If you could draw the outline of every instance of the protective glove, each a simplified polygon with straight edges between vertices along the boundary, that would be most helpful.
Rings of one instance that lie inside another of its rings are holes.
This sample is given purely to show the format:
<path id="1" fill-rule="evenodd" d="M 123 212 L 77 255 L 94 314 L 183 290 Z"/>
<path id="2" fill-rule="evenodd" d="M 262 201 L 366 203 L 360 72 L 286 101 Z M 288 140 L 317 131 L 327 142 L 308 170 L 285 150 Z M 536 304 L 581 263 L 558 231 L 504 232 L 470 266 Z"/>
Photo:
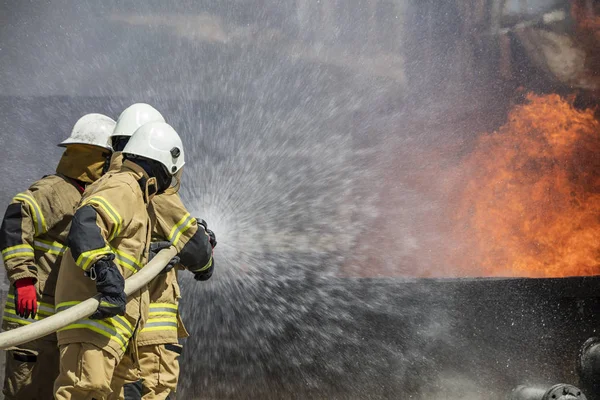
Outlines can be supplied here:
<path id="1" fill-rule="evenodd" d="M 212 275 L 214 270 L 214 256 L 212 260 L 212 265 L 207 269 L 203 271 L 194 273 L 194 279 L 197 281 L 205 281 L 211 278 Z"/>
<path id="2" fill-rule="evenodd" d="M 95 313 L 90 316 L 90 319 L 104 319 L 113 317 L 117 315 L 124 315 L 126 306 L 126 296 L 124 290 L 125 282 L 124 278 L 117 267 L 114 262 L 114 255 L 110 255 L 102 258 L 94 263 L 87 274 L 91 279 L 96 281 L 96 289 L 101 294 L 100 303 Z"/>
<path id="3" fill-rule="evenodd" d="M 37 295 L 34 280 L 33 278 L 22 278 L 14 282 L 15 290 L 15 294 L 14 298 L 16 314 L 23 318 L 35 318 L 37 311 Z"/>
<path id="4" fill-rule="evenodd" d="M 169 247 L 172 245 L 170 241 L 159 241 L 157 242 L 151 242 L 149 250 L 149 261 L 151 261 L 160 251 Z M 174 266 L 180 262 L 180 258 L 178 256 L 174 256 L 160 273 L 160 274 L 164 274 L 168 272 L 174 268 Z"/>
<path id="5" fill-rule="evenodd" d="M 215 248 L 217 244 L 216 236 L 212 230 L 208 229 L 206 221 L 202 219 L 197 218 L 199 225 L 203 226 L 204 230 L 205 230 L 209 237 L 209 241 L 211 245 L 212 248 Z"/>

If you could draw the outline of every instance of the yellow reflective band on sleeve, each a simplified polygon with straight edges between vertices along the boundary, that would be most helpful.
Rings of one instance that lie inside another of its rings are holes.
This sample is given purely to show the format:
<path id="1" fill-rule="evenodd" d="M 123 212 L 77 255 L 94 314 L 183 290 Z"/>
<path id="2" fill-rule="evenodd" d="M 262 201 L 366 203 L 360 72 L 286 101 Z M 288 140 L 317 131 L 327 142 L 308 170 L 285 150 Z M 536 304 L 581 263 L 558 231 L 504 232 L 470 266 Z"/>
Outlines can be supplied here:
<path id="1" fill-rule="evenodd" d="M 203 267 L 199 269 L 191 271 L 191 272 L 195 273 L 204 271 L 210 268 L 212 265 L 213 260 L 212 255 L 211 256 L 207 264 Z"/>
<path id="2" fill-rule="evenodd" d="M 92 204 L 103 209 L 108 215 L 111 219 L 113 223 L 113 228 L 109 234 L 109 241 L 115 238 L 120 233 L 123 222 L 123 220 L 119 213 L 116 210 L 107 200 L 100 196 L 94 196 L 86 200 L 85 200 L 82 206 Z"/>
<path id="3" fill-rule="evenodd" d="M 44 216 L 41 211 L 41 208 L 33 196 L 25 193 L 20 193 L 13 198 L 13 201 L 18 201 L 26 203 L 29 207 L 35 224 L 35 228 L 36 236 L 47 232 L 47 227 Z"/>
<path id="4" fill-rule="evenodd" d="M 27 244 L 22 244 L 3 249 L 1 253 L 2 257 L 5 262 L 13 258 L 18 257 L 34 257 L 34 248 Z"/>
<path id="5" fill-rule="evenodd" d="M 174 245 L 176 245 L 180 239 L 182 234 L 186 232 L 193 224 L 195 222 L 195 218 L 191 217 L 189 213 L 186 213 L 183 218 L 182 218 L 175 224 L 171 230 L 167 239 Z"/>
<path id="6" fill-rule="evenodd" d="M 34 249 L 56 255 L 62 256 L 66 250 L 68 248 L 59 242 L 55 242 L 47 241 L 39 239 L 34 239 Z"/>
<path id="7" fill-rule="evenodd" d="M 87 271 L 92 263 L 96 258 L 96 257 L 101 255 L 112 254 L 111 248 L 108 245 L 99 249 L 91 250 L 81 253 L 77 260 L 76 259 L 76 264 L 85 271 Z"/>

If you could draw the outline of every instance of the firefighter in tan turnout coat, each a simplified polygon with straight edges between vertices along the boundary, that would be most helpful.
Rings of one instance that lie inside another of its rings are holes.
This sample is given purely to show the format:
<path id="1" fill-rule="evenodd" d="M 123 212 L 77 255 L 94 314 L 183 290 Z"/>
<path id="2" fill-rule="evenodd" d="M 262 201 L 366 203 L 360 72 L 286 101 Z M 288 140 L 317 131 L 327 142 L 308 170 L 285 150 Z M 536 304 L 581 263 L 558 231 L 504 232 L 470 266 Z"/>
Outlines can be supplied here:
<path id="1" fill-rule="evenodd" d="M 124 279 L 136 273 L 145 263 L 151 236 L 149 216 L 146 207 L 154 194 L 163 192 L 170 186 L 172 178 L 184 164 L 183 146 L 177 133 L 165 122 L 151 122 L 140 127 L 123 150 L 125 160 L 120 170 L 108 173 L 85 191 L 81 203 L 74 216 L 68 239 L 69 248 L 63 257 L 56 290 L 56 311 L 62 311 L 100 292 L 100 304 L 95 315 L 59 330 L 57 335 L 60 348 L 60 372 L 55 384 L 55 398 L 60 400 L 73 399 L 105 399 L 111 393 L 110 384 L 115 369 L 127 350 L 136 353 L 135 336 L 142 327 L 149 312 L 148 290 L 141 290 L 126 299 L 124 291 Z"/>
<path id="2" fill-rule="evenodd" d="M 179 316 L 178 310 L 180 291 L 177 279 L 177 269 L 183 267 L 193 272 L 196 280 L 204 281 L 210 278 L 213 272 L 212 245 L 217 245 L 213 233 L 205 227 L 204 221 L 199 222 L 188 213 L 177 194 L 164 194 L 153 197 L 149 211 L 153 225 L 153 239 L 152 245 L 154 253 L 173 244 L 179 252 L 177 260 L 173 260 L 166 270 L 149 284 L 150 305 L 149 317 L 136 340 L 138 348 L 138 366 L 133 360 L 126 358 L 117 368 L 112 386 L 115 391 L 111 399 L 135 400 L 140 399 L 148 400 L 167 399 L 170 394 L 175 392 L 179 375 L 179 365 L 178 358 L 183 348 L 177 343 L 179 338 L 187 337 L 187 333 Z"/>
<path id="3" fill-rule="evenodd" d="M 6 331 L 28 324 L 54 314 L 54 300 L 56 281 L 61 260 L 66 248 L 66 239 L 72 218 L 86 186 L 100 178 L 111 152 L 108 139 L 116 123 L 108 117 L 98 114 L 87 114 L 75 124 L 70 137 L 59 145 L 67 148 L 56 169 L 56 174 L 47 176 L 36 182 L 26 191 L 16 195 L 6 211 L 0 230 L 0 248 L 8 278 L 11 284 L 4 311 L 2 329 Z M 51 399 L 53 395 L 53 384 L 58 372 L 59 356 L 55 333 L 42 338 L 7 350 L 3 393 L 6 399 Z"/>
<path id="4" fill-rule="evenodd" d="M 167 192 L 153 197 L 150 203 L 149 213 L 153 230 L 152 236 L 151 255 L 172 244 L 178 251 L 178 257 L 170 263 L 166 270 L 149 284 L 149 294 L 150 298 L 149 317 L 136 339 L 138 348 L 136 360 L 126 356 L 116 369 L 113 379 L 111 399 L 165 399 L 175 391 L 179 374 L 179 366 L 178 357 L 181 352 L 181 347 L 178 343 L 178 338 L 188 336 L 178 313 L 180 293 L 177 277 L 177 268 L 172 267 L 179 261 L 178 267 L 184 267 L 193 272 L 198 280 L 209 279 L 213 270 L 212 249 L 216 243 L 214 236 L 203 221 L 199 222 L 189 214 L 177 193 Z M 164 120 L 159 112 L 147 104 L 134 104 L 124 111 L 119 118 L 112 137 L 113 146 L 115 150 L 111 163 L 111 169 L 118 169 L 122 161 L 121 151 L 139 125 L 154 120 Z"/>

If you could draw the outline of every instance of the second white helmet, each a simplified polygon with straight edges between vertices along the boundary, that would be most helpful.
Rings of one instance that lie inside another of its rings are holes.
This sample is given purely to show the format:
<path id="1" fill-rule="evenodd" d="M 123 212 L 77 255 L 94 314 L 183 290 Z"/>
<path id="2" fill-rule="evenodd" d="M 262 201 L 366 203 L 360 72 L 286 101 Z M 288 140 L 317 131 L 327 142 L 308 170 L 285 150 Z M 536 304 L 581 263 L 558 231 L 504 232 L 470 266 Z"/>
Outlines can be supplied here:
<path id="1" fill-rule="evenodd" d="M 135 103 L 127 108 L 120 114 L 113 132 L 110 137 L 121 136 L 131 137 L 135 131 L 143 125 L 150 122 L 165 122 L 164 118 L 160 112 L 150 105 L 145 103 Z"/>
<path id="2" fill-rule="evenodd" d="M 138 156 L 157 161 L 165 166 L 170 175 L 174 175 L 182 168 L 185 163 L 183 145 L 178 133 L 168 124 L 163 122 L 151 122 L 140 127 L 131 137 L 129 141 L 123 150 L 123 154 L 128 154 Z"/>
<path id="3" fill-rule="evenodd" d="M 91 113 L 83 116 L 76 122 L 69 137 L 58 145 L 64 147 L 71 144 L 84 144 L 97 146 L 111 150 L 110 142 L 109 138 L 113 131 L 116 124 L 114 120 L 107 116 L 96 113 Z"/>

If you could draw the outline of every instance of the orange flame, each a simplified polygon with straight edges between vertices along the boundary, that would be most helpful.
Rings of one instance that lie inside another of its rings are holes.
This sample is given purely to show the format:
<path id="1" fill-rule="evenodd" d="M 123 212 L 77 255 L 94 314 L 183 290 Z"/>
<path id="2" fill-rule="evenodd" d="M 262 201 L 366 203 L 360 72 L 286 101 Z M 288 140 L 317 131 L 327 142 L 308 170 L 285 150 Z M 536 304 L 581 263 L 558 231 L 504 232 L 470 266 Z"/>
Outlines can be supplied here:
<path id="1" fill-rule="evenodd" d="M 496 132 L 481 137 L 465 164 L 470 178 L 464 190 L 457 219 L 460 224 L 466 224 L 471 252 L 465 259 L 469 260 L 465 267 L 481 276 L 507 276 L 552 277 L 600 275 L 600 126 L 592 110 L 577 111 L 569 102 L 557 95 L 537 96 L 530 93 L 525 104 L 516 106 L 509 114 L 508 122 Z"/>

